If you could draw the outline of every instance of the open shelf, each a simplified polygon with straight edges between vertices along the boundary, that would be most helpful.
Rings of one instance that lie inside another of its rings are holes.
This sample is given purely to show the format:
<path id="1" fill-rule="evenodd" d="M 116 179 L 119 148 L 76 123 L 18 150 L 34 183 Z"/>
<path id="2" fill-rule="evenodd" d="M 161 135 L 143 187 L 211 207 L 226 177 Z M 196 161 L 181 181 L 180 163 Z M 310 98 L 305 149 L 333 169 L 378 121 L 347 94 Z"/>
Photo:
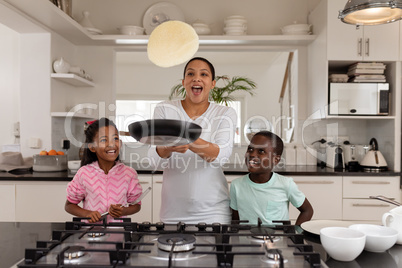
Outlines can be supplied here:
<path id="1" fill-rule="evenodd" d="M 53 117 L 72 117 L 79 118 L 90 119 L 94 119 L 94 116 L 92 115 L 85 114 L 81 113 L 69 112 L 52 112 L 51 115 Z"/>
<path id="2" fill-rule="evenodd" d="M 95 85 L 93 82 L 83 78 L 77 75 L 69 73 L 55 73 L 51 74 L 51 77 L 61 81 L 68 84 L 78 87 L 94 87 Z"/>

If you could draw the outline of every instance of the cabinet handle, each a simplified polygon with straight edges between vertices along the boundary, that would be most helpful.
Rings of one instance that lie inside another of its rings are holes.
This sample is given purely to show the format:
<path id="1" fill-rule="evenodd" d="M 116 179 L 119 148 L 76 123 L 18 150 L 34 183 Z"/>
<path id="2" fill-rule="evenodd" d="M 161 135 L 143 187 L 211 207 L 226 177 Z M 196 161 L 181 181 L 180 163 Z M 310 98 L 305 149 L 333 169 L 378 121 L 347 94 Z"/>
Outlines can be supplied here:
<path id="1" fill-rule="evenodd" d="M 373 182 L 369 181 L 352 181 L 352 184 L 390 184 L 390 182 L 388 181 L 371 181 Z"/>
<path id="2" fill-rule="evenodd" d="M 365 50 L 365 55 L 368 56 L 369 56 L 369 38 L 367 38 L 365 44 L 366 45 Z"/>
<path id="3" fill-rule="evenodd" d="M 334 181 L 295 181 L 297 185 L 298 184 L 334 184 Z"/>
<path id="4" fill-rule="evenodd" d="M 360 204 L 356 203 L 358 204 L 352 204 L 353 207 L 390 207 L 390 205 L 382 204 Z"/>
<path id="5" fill-rule="evenodd" d="M 149 184 L 149 182 L 147 181 L 139 181 L 140 184 Z"/>
<path id="6" fill-rule="evenodd" d="M 162 181 L 155 181 L 155 183 L 162 184 Z"/>
<path id="7" fill-rule="evenodd" d="M 362 38 L 359 38 L 358 41 L 358 47 L 357 48 L 358 56 L 362 56 Z"/>

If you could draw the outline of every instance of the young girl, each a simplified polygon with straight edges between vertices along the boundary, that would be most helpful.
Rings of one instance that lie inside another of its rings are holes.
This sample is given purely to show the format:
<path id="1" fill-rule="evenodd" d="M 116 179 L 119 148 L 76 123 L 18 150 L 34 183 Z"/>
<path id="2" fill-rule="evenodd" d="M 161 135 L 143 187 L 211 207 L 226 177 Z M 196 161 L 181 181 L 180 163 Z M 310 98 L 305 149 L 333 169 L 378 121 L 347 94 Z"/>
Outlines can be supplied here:
<path id="1" fill-rule="evenodd" d="M 67 200 L 65 206 L 65 210 L 69 213 L 76 216 L 90 218 L 89 222 L 93 223 L 101 220 L 101 213 L 109 211 L 108 221 L 138 212 L 141 208 L 140 204 L 125 206 L 125 204 L 134 202 L 142 193 L 142 188 L 138 180 L 138 176 L 135 170 L 125 165 L 119 161 L 119 154 L 121 143 L 119 139 L 118 131 L 114 123 L 106 118 L 101 119 L 91 122 L 85 131 L 86 138 L 85 143 L 86 145 L 81 162 L 81 167 L 67 187 Z M 82 201 L 83 207 L 77 206 Z"/>

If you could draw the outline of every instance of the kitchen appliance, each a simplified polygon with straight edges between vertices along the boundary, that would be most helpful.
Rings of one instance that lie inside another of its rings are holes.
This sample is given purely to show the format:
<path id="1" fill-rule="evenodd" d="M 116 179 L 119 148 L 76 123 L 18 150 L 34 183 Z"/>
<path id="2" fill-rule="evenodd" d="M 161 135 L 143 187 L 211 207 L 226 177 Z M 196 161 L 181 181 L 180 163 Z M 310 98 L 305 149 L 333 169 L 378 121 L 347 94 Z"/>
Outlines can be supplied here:
<path id="1" fill-rule="evenodd" d="M 345 167 L 343 150 L 341 146 L 339 145 L 332 144 L 327 146 L 326 151 L 326 166 L 338 171 L 338 170 L 342 171 Z"/>
<path id="2" fill-rule="evenodd" d="M 363 159 L 360 164 L 364 171 L 370 172 L 374 172 L 385 171 L 389 168 L 387 168 L 387 163 L 384 157 L 380 151 L 378 149 L 378 143 L 376 139 L 372 138 L 370 141 L 371 149 L 368 151 Z"/>
<path id="3" fill-rule="evenodd" d="M 129 125 L 128 129 L 131 136 L 141 143 L 156 145 L 171 146 L 175 146 L 188 144 L 193 142 L 198 139 L 202 132 L 202 128 L 197 124 L 185 121 L 168 119 L 153 119 L 151 120 L 138 121 Z"/>
<path id="4" fill-rule="evenodd" d="M 329 96 L 329 109 L 328 111 L 329 115 L 389 115 L 389 83 L 330 83 Z"/>
<path id="5" fill-rule="evenodd" d="M 278 221 L 271 226 L 242 224 L 237 223 L 225 224 L 216 223 L 212 224 L 200 223 L 192 225 L 179 222 L 175 224 L 153 223 L 146 222 L 140 223 L 132 222 L 127 217 L 121 222 L 106 223 L 106 221 L 96 224 L 91 224 L 84 222 L 84 218 L 73 218 L 72 222 L 66 222 L 64 230 L 53 230 L 51 240 L 47 241 L 37 241 L 37 248 L 26 248 L 25 253 L 25 258 L 17 263 L 17 267 L 95 267 L 99 268 L 108 267 L 324 267 L 328 267 L 321 258 L 319 253 L 315 252 L 313 245 L 305 243 L 304 235 L 298 232 L 295 226 L 288 221 Z"/>

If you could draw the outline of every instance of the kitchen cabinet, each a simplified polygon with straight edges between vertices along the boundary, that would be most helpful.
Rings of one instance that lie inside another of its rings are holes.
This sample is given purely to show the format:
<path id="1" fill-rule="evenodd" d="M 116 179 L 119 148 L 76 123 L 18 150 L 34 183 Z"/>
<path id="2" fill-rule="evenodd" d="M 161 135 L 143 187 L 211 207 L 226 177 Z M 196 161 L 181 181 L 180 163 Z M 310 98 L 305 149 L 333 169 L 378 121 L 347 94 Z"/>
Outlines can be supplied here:
<path id="1" fill-rule="evenodd" d="M 15 196 L 15 188 L 16 188 L 14 183 L 6 182 L 1 182 L 0 185 L 0 209 L 3 213 L 0 214 L 0 222 L 4 221 L 5 222 L 15 222 L 16 217 Z"/>
<path id="2" fill-rule="evenodd" d="M 153 182 L 152 180 L 153 189 L 152 202 L 153 200 L 152 216 L 153 222 L 160 222 L 160 211 L 162 199 L 161 198 L 162 189 L 163 175 L 153 175 Z"/>
<path id="3" fill-rule="evenodd" d="M 328 60 L 369 61 L 394 61 L 398 59 L 399 51 L 399 22 L 381 25 L 371 26 L 356 26 L 344 23 L 338 18 L 338 12 L 344 8 L 346 1 L 344 0 L 328 0 L 328 5 L 327 9 L 328 15 L 327 41 L 328 49 Z"/>
<path id="4" fill-rule="evenodd" d="M 343 177 L 343 214 L 342 218 L 345 220 L 365 221 L 376 221 L 381 222 L 382 215 L 386 212 L 395 207 L 395 206 L 379 200 L 368 198 L 371 196 L 382 195 L 400 202 L 401 198 L 400 189 L 400 177 L 382 177 Z"/>
<path id="5" fill-rule="evenodd" d="M 342 220 L 342 177 L 334 176 L 292 176 L 299 189 L 303 192 L 311 204 L 314 210 L 314 214 L 312 219 L 318 220 L 323 219 Z M 289 204 L 289 216 L 292 221 L 295 221 L 300 213 L 293 205 Z"/>
<path id="6" fill-rule="evenodd" d="M 93 82 L 83 78 L 75 74 L 69 73 L 54 73 L 50 75 L 52 78 L 68 84 L 72 85 L 76 87 L 94 87 L 95 85 Z"/>
<path id="7" fill-rule="evenodd" d="M 141 210 L 137 213 L 130 216 L 130 217 L 133 222 L 144 222 L 146 221 L 150 222 L 154 222 L 152 217 L 153 205 L 153 194 L 152 190 L 142 199 L 141 204 Z M 143 191 L 145 191 L 148 187 L 152 187 L 152 175 L 140 174 L 139 177 L 139 181 L 142 187 Z"/>
<path id="8" fill-rule="evenodd" d="M 17 182 L 15 192 L 15 207 L 16 213 L 15 220 L 19 222 L 60 222 L 71 221 L 72 217 L 70 214 L 65 211 L 64 207 L 66 200 L 66 189 L 68 182 L 50 181 L 36 181 L 34 182 Z"/>

